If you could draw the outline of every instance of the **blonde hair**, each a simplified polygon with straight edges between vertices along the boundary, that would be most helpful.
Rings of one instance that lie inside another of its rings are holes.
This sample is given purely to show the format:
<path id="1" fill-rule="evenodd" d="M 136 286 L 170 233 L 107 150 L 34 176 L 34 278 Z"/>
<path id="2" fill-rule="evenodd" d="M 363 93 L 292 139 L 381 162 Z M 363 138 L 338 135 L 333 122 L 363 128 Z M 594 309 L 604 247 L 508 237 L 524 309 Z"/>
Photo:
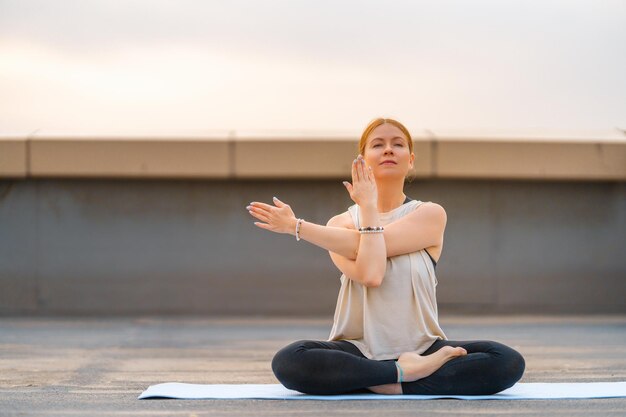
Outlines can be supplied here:
<path id="1" fill-rule="evenodd" d="M 410 134 L 407 128 L 403 124 L 398 121 L 394 119 L 386 118 L 376 118 L 369 123 L 363 132 L 359 144 L 359 153 L 364 156 L 365 149 L 368 137 L 373 130 L 379 126 L 388 123 L 393 125 L 399 128 L 406 137 L 410 153 L 413 153 L 413 142 Z"/>

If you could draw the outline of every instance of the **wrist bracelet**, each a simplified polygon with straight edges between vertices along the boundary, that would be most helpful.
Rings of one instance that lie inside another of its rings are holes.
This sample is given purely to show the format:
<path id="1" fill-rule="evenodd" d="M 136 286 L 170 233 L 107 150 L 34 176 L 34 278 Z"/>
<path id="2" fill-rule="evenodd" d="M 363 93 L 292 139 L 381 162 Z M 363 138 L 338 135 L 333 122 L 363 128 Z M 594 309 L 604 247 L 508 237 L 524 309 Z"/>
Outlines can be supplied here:
<path id="1" fill-rule="evenodd" d="M 297 219 L 296 229 L 296 233 L 295 235 L 298 242 L 300 239 L 299 232 L 301 223 L 305 220 L 303 219 Z"/>
<path id="2" fill-rule="evenodd" d="M 381 233 L 384 231 L 384 227 L 380 226 L 381 227 L 361 227 L 358 229 L 360 233 Z"/>

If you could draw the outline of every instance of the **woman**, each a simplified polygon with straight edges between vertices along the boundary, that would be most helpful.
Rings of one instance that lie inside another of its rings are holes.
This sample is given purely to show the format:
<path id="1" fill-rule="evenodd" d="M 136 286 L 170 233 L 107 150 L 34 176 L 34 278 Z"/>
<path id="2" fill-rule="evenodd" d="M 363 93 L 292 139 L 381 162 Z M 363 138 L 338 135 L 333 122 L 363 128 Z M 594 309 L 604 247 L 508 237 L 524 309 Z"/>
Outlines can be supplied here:
<path id="1" fill-rule="evenodd" d="M 351 392 L 373 392 L 382 394 L 471 395 L 486 395 L 499 392 L 514 385 L 522 376 L 525 366 L 524 358 L 514 349 L 493 341 L 452 341 L 447 339 L 438 322 L 435 288 L 437 284 L 435 268 L 442 250 L 446 216 L 444 209 L 438 204 L 409 199 L 403 192 L 404 180 L 414 164 L 413 142 L 407 129 L 397 120 L 380 118 L 372 121 L 363 132 L 359 145 L 360 154 L 352 163 L 352 184 L 343 182 L 355 204 L 345 212 L 330 219 L 325 227 L 296 218 L 290 206 L 273 197 L 275 206 L 253 201 L 247 208 L 253 217 L 261 220 L 254 225 L 278 233 L 288 233 L 328 250 L 334 263 L 343 274 L 331 334 L 327 341 L 301 340 L 284 347 L 273 357 L 272 368 L 278 380 L 287 388 L 310 394 L 339 394 Z"/>

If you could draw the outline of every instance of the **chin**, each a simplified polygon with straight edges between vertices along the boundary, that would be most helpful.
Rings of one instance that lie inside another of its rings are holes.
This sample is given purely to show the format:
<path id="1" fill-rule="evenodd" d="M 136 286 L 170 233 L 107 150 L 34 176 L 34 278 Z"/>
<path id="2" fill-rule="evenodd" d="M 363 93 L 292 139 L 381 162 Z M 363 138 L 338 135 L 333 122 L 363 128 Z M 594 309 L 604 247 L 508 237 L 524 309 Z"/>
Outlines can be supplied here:
<path id="1" fill-rule="evenodd" d="M 400 174 L 402 173 L 395 172 L 386 172 L 382 173 L 378 173 L 374 175 L 375 178 L 380 179 L 402 179 L 406 177 L 406 174 L 404 175 Z"/>

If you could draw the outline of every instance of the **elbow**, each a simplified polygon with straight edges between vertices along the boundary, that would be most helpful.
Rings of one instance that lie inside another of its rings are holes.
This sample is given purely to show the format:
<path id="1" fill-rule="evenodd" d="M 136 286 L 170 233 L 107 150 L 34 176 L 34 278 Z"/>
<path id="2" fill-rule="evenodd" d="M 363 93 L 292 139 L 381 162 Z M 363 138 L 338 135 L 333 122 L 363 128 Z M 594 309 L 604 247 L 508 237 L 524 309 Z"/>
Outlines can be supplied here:
<path id="1" fill-rule="evenodd" d="M 386 264 L 385 268 L 378 271 L 369 271 L 366 273 L 361 273 L 360 275 L 362 278 L 362 284 L 369 288 L 375 288 L 381 286 L 386 272 Z"/>
<path id="2" fill-rule="evenodd" d="M 381 286 L 383 281 L 382 277 L 377 277 L 379 278 L 370 278 L 365 280 L 363 285 L 369 288 L 376 288 Z"/>
<path id="3" fill-rule="evenodd" d="M 386 274 L 387 263 L 386 261 L 380 264 L 369 262 L 359 263 L 359 259 L 356 262 L 357 269 L 357 273 L 356 275 L 360 277 L 361 284 L 367 287 L 374 288 L 378 287 L 382 284 L 384 277 Z"/>
<path id="4" fill-rule="evenodd" d="M 360 271 L 356 271 L 356 277 L 359 277 L 355 280 L 365 287 L 370 288 L 374 288 L 378 287 L 382 284 L 383 276 L 385 275 L 375 274 L 371 272 L 365 273 Z"/>

